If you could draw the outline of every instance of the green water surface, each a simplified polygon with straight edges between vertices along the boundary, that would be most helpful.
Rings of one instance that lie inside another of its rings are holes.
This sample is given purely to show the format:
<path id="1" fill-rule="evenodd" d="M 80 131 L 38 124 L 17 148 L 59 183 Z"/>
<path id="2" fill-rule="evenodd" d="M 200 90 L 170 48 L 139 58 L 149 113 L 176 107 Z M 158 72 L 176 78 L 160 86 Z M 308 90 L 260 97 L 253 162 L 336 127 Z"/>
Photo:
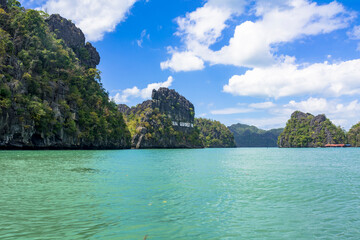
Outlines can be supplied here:
<path id="1" fill-rule="evenodd" d="M 148 240 L 155 239 L 319 239 L 360 239 L 360 149 L 296 149 L 258 148 L 248 149 L 233 149 L 87 151 L 0 151 L 0 239 L 143 239 L 146 234 Z"/>

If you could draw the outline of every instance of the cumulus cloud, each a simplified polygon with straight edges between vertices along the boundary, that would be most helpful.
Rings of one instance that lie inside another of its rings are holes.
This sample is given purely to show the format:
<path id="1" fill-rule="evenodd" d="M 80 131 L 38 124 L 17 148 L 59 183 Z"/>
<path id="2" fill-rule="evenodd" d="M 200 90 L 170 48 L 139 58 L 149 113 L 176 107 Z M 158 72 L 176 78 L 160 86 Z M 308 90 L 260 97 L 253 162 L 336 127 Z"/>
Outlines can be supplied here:
<path id="1" fill-rule="evenodd" d="M 323 98 L 316 98 L 310 97 L 310 98 L 304 101 L 297 102 L 293 100 L 292 100 L 287 104 L 284 106 L 294 110 L 299 110 L 305 112 L 317 114 L 318 113 L 323 113 L 323 112 L 328 110 L 329 104 L 327 100 Z M 333 105 L 330 106 L 333 108 Z"/>
<path id="2" fill-rule="evenodd" d="M 291 101 L 287 104 L 283 106 L 288 112 L 298 110 L 311 113 L 315 115 L 320 114 L 326 114 L 328 118 L 334 122 L 335 124 L 340 125 L 348 129 L 353 125 L 357 123 L 360 119 L 360 104 L 358 100 L 354 100 L 349 102 L 343 102 L 337 99 L 333 100 L 328 100 L 324 98 L 315 98 L 311 97 L 306 100 L 298 102 L 294 101 Z"/>
<path id="3" fill-rule="evenodd" d="M 210 50 L 210 46 L 218 41 L 221 37 L 223 30 L 227 27 L 226 23 L 235 16 L 241 14 L 247 1 L 238 1 L 240 8 L 232 8 L 234 1 L 224 1 L 221 5 L 219 1 L 209 1 L 202 7 L 193 12 L 189 13 L 183 18 L 178 18 L 177 21 L 179 28 L 177 33 L 182 39 L 185 44 L 185 51 L 202 60 L 211 64 L 223 64 L 249 68 L 269 66 L 280 62 L 287 57 L 276 56 L 276 46 L 281 43 L 291 42 L 301 38 L 307 36 L 329 33 L 338 29 L 345 28 L 353 17 L 353 14 L 346 11 L 342 5 L 334 1 L 332 3 L 321 5 L 304 0 L 291 0 L 287 1 L 257 1 L 255 8 L 255 13 L 257 20 L 243 22 L 236 26 L 233 37 L 229 41 L 229 43 L 217 51 Z M 172 58 L 166 62 L 168 67 L 176 71 L 177 64 Z M 176 51 L 171 54 L 181 54 L 181 51 Z M 189 71 L 198 69 L 189 69 Z"/>
<path id="4" fill-rule="evenodd" d="M 204 68 L 204 63 L 199 54 L 194 51 L 196 49 L 202 49 L 204 52 L 208 52 L 208 47 L 216 42 L 219 38 L 223 30 L 227 27 L 226 22 L 233 15 L 242 13 L 246 2 L 245 0 L 209 0 L 204 6 L 197 9 L 193 12 L 187 13 L 185 17 L 180 17 L 176 19 L 178 26 L 178 31 L 175 33 L 182 38 L 183 42 L 185 42 L 187 50 L 183 51 L 168 51 L 172 55 L 171 59 L 161 63 L 161 68 L 165 69 L 169 68 L 175 71 L 189 71 L 200 70 Z M 183 59 L 191 57 L 197 64 L 190 67 L 184 66 L 183 61 L 180 61 L 180 58 Z"/>
<path id="5" fill-rule="evenodd" d="M 146 88 L 140 89 L 138 87 L 134 86 L 133 88 L 129 88 L 121 91 L 111 98 L 113 100 L 118 104 L 123 103 L 127 103 L 129 100 L 129 98 L 139 98 L 146 99 L 151 98 L 152 93 L 153 89 L 157 90 L 162 87 L 166 87 L 167 88 L 171 86 L 173 81 L 173 77 L 169 76 L 167 80 L 168 81 L 163 82 L 155 83 L 148 84 Z"/>
<path id="6" fill-rule="evenodd" d="M 171 69 L 176 72 L 185 71 L 202 70 L 204 67 L 204 63 L 201 58 L 196 57 L 193 53 L 189 52 L 184 52 L 178 53 L 180 52 L 175 52 L 170 60 L 160 63 L 161 69 Z"/>
<path id="7" fill-rule="evenodd" d="M 137 0 L 62 0 L 49 0 L 40 7 L 50 13 L 59 13 L 64 17 L 72 20 L 85 34 L 88 41 L 97 41 L 102 39 L 105 33 L 114 31 L 117 24 L 124 20 L 129 10 Z"/>
<path id="8" fill-rule="evenodd" d="M 285 104 L 279 104 L 267 109 L 256 109 L 257 112 L 261 111 L 268 117 L 258 118 L 253 118 L 245 117 L 236 119 L 238 122 L 256 126 L 260 128 L 267 129 L 285 127 L 287 121 L 293 112 L 298 110 L 306 113 L 310 113 L 314 115 L 325 114 L 334 124 L 342 126 L 346 129 L 350 129 L 355 124 L 359 122 L 360 118 L 360 104 L 358 100 L 354 100 L 346 101 L 338 99 L 330 99 L 309 97 L 307 99 L 298 101 L 292 100 Z M 252 105 L 251 103 L 248 107 Z"/>
<path id="9" fill-rule="evenodd" d="M 353 26 L 355 27 L 351 30 L 353 31 L 348 32 L 348 36 L 352 39 L 354 39 L 359 40 L 360 38 L 360 26 Z"/>
<path id="10" fill-rule="evenodd" d="M 282 97 L 305 94 L 318 94 L 326 96 L 334 96 L 338 97 L 344 95 L 352 95 L 360 93 L 360 59 L 331 64 L 327 62 L 309 65 L 310 66 L 300 66 L 289 62 L 280 64 L 265 68 L 256 68 L 249 70 L 243 75 L 235 75 L 230 79 L 228 84 L 224 86 L 223 90 L 234 95 L 245 96 L 261 96 L 278 98 Z"/>

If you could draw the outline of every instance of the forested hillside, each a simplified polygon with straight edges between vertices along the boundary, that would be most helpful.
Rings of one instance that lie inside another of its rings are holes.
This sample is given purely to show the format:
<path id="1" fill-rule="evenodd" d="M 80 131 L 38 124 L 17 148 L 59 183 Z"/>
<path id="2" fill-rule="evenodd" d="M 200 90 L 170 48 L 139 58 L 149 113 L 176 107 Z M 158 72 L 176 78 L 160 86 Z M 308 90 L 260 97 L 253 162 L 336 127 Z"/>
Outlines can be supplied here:
<path id="1" fill-rule="evenodd" d="M 233 125 L 229 126 L 229 130 L 234 134 L 235 141 L 237 147 L 277 147 L 277 141 L 278 137 L 283 130 L 282 128 L 269 130 L 268 131 L 260 129 L 256 127 L 238 123 Z"/>
<path id="2" fill-rule="evenodd" d="M 99 71 L 95 68 L 100 59 L 96 50 L 90 43 L 85 43 L 84 34 L 74 24 L 58 15 L 48 16 L 45 12 L 22 8 L 17 1 L 1 1 L 2 5 L 0 9 L 0 147 L 6 148 L 130 148 L 130 134 L 126 126 L 121 113 L 117 111 L 116 105 L 110 101 L 108 94 L 102 86 Z"/>
<path id="3" fill-rule="evenodd" d="M 324 115 L 313 116 L 313 114 L 297 111 L 292 114 L 290 119 L 288 121 L 284 130 L 280 135 L 278 141 L 279 147 L 323 147 L 327 144 L 346 144 L 346 139 L 345 132 L 341 128 L 336 126 Z"/>
<path id="4" fill-rule="evenodd" d="M 226 126 L 217 121 L 201 118 L 196 118 L 195 121 L 195 127 L 199 128 L 200 134 L 200 138 L 204 144 L 205 147 L 214 148 L 218 147 L 227 148 L 232 147 L 236 147 L 233 134 L 231 132 Z"/>

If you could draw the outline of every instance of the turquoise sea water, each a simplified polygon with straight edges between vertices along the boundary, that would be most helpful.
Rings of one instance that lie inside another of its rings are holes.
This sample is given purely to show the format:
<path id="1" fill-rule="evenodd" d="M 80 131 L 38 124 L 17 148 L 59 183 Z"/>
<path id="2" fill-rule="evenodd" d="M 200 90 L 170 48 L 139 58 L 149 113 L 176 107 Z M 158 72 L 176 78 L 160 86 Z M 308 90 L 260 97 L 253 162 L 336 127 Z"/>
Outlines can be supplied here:
<path id="1" fill-rule="evenodd" d="M 88 151 L 0 151 L 0 239 L 144 239 L 145 234 L 150 239 L 323 239 L 360 239 L 360 149 L 291 149 L 263 148 L 247 149 L 234 149 Z"/>

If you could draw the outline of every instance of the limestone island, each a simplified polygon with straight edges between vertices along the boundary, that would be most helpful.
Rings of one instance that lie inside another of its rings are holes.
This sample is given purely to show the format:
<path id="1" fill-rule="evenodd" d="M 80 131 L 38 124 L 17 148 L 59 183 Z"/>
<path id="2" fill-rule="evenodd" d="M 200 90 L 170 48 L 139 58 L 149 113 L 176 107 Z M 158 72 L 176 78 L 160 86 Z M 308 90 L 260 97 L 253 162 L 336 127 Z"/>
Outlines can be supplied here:
<path id="1" fill-rule="evenodd" d="M 121 105 L 117 106 L 109 97 L 101 82 L 100 73 L 96 68 L 100 61 L 100 55 L 90 42 L 86 42 L 83 32 L 70 21 L 56 14 L 50 16 L 45 12 L 24 8 L 16 1 L 11 2 L 0 0 L 0 142 L 0 149 L 117 149 L 142 148 L 192 148 L 215 147 L 235 147 L 233 135 L 224 125 L 216 121 L 204 119 L 195 119 L 195 110 L 193 104 L 175 91 L 163 88 L 153 92 L 152 99 L 132 108 Z"/>

